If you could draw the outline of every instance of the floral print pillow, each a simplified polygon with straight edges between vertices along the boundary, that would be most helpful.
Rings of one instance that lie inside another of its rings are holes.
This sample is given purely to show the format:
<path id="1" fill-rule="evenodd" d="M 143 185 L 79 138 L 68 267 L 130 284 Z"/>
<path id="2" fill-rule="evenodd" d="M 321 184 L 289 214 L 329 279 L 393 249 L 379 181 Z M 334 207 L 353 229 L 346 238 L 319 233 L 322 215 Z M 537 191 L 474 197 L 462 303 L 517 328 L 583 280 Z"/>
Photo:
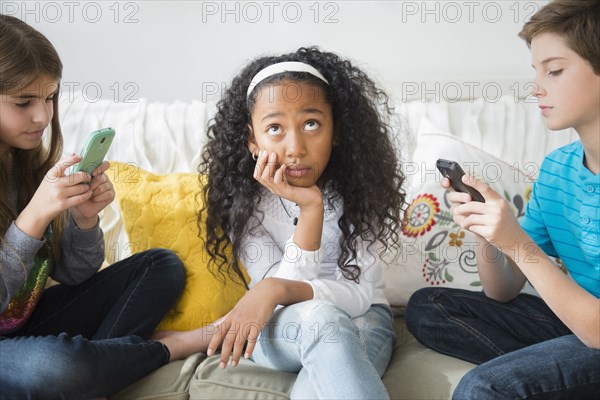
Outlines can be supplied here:
<path id="1" fill-rule="evenodd" d="M 510 203 L 517 219 L 524 215 L 526 205 L 531 193 L 534 177 L 522 171 L 519 165 L 511 165 L 449 134 L 435 133 L 420 133 L 412 162 L 405 165 L 405 170 L 409 183 L 407 194 L 408 207 L 405 212 L 405 223 L 401 236 L 402 243 L 401 249 L 385 270 L 386 280 L 386 295 L 392 306 L 404 306 L 411 294 L 422 287 L 431 286 L 450 287 L 474 290 L 482 290 L 477 271 L 475 251 L 477 245 L 473 233 L 463 229 L 453 221 L 447 196 L 448 192 L 440 186 L 441 176 L 435 167 L 438 157 L 457 161 L 465 171 L 486 182 Z M 532 170 L 528 164 L 528 171 Z"/>

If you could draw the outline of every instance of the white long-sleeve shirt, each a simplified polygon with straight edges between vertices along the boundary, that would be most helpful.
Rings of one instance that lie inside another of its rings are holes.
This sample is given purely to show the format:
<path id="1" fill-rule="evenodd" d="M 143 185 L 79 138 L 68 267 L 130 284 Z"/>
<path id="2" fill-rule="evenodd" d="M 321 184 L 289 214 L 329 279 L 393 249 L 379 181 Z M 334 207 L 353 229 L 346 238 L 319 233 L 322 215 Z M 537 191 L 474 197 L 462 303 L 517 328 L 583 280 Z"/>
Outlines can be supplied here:
<path id="1" fill-rule="evenodd" d="M 361 269 L 359 283 L 346 279 L 338 267 L 337 263 L 340 252 L 340 239 L 342 234 L 338 224 L 342 209 L 340 201 L 332 209 L 325 200 L 324 223 L 320 249 L 316 251 L 303 250 L 293 242 L 294 227 L 293 220 L 298 217 L 300 210 L 295 204 L 272 194 L 264 189 L 261 200 L 249 222 L 250 227 L 258 226 L 247 233 L 242 241 L 241 260 L 251 279 L 250 287 L 266 277 L 274 277 L 307 282 L 312 287 L 315 299 L 322 299 L 330 302 L 346 312 L 353 318 L 364 314 L 372 304 L 389 304 L 384 295 L 383 264 L 377 255 L 381 249 L 381 244 L 376 243 L 367 250 L 368 243 L 359 240 L 357 248 L 357 258 L 353 263 Z"/>

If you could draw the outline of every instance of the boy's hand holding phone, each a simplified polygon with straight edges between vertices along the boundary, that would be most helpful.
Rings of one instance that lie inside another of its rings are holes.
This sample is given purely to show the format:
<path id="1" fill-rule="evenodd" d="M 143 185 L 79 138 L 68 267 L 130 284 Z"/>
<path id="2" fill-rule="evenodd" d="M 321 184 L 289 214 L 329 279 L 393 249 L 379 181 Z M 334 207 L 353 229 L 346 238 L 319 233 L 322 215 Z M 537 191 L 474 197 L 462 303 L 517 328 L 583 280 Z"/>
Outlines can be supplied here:
<path id="1" fill-rule="evenodd" d="M 442 187 L 454 189 L 448 194 L 454 221 L 462 227 L 478 235 L 504 252 L 509 251 L 517 240 L 524 240 L 519 236 L 524 233 L 513 212 L 511 207 L 505 199 L 497 193 L 488 185 L 463 173 L 459 176 L 460 184 L 469 190 L 468 192 L 456 191 L 455 186 L 451 184 L 451 179 L 445 176 L 441 183 Z M 477 201 L 472 198 L 474 193 L 479 197 L 484 201 Z"/>

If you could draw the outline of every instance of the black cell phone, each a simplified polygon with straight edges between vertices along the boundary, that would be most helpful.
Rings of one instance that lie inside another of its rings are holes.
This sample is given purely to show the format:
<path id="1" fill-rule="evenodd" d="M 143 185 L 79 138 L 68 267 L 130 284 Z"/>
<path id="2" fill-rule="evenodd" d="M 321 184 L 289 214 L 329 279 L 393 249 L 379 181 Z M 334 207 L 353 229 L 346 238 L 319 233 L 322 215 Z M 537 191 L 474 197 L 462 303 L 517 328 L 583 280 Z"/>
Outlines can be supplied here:
<path id="1" fill-rule="evenodd" d="M 456 191 L 470 194 L 473 201 L 485 202 L 484 197 L 475 189 L 462 183 L 462 177 L 465 173 L 459 164 L 455 161 L 443 159 L 437 159 L 436 166 L 443 176 L 447 178 L 450 182 L 451 187 Z"/>

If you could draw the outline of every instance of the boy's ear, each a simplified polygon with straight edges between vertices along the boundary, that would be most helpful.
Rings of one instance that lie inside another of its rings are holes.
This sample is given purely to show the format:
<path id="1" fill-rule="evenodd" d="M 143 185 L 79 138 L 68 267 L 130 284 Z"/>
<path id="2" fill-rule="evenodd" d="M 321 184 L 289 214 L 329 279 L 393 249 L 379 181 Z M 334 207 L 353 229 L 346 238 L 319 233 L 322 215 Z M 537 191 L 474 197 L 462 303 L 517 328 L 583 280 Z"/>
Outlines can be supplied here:
<path id="1" fill-rule="evenodd" d="M 249 151 L 253 154 L 257 154 L 258 152 L 258 147 L 256 143 L 253 131 L 251 124 L 247 124 L 248 131 L 249 131 L 247 144 L 248 146 Z"/>

